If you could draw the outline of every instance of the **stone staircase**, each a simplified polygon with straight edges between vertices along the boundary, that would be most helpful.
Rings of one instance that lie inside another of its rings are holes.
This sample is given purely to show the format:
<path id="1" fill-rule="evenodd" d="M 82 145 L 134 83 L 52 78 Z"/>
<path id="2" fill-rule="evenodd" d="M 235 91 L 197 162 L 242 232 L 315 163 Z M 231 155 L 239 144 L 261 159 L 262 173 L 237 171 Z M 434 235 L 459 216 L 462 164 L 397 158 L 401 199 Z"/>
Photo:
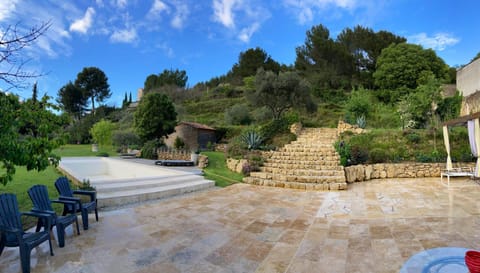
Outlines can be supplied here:
<path id="1" fill-rule="evenodd" d="M 336 128 L 304 128 L 298 136 L 297 140 L 272 153 L 261 168 L 261 172 L 252 172 L 249 177 L 245 177 L 243 181 L 250 184 L 279 187 L 310 190 L 345 190 L 347 187 L 343 166 L 340 165 L 340 158 L 333 146 L 338 136 Z"/>

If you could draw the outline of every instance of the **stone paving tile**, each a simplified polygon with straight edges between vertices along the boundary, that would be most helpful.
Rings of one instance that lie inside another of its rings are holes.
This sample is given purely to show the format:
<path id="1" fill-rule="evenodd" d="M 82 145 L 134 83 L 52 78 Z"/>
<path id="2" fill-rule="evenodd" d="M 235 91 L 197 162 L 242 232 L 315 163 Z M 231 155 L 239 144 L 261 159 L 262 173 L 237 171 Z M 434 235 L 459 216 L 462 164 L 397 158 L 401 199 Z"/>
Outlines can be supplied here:
<path id="1" fill-rule="evenodd" d="M 91 219 L 89 231 L 81 230 L 81 235 L 76 235 L 71 227 L 67 229 L 66 246 L 60 249 L 53 240 L 55 256 L 49 256 L 47 243 L 33 250 L 31 259 L 32 273 L 59 272 L 122 272 L 196 272 L 284 272 L 373 273 L 398 272 L 404 262 L 415 253 L 431 248 L 449 246 L 480 249 L 480 201 L 480 186 L 470 181 L 464 182 L 461 187 L 448 188 L 441 185 L 438 178 L 424 179 L 390 179 L 351 184 L 347 191 L 331 192 L 305 191 L 238 184 L 222 189 L 217 189 L 100 212 L 99 223 Z M 20 273 L 20 264 L 17 248 L 6 248 L 0 257 L 0 273 Z"/>

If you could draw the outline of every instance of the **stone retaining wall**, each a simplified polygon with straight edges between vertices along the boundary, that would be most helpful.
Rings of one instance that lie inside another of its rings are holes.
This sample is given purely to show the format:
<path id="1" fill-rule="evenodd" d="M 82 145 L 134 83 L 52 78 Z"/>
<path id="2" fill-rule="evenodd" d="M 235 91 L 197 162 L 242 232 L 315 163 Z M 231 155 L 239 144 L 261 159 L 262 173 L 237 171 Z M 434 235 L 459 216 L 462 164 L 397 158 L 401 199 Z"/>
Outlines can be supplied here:
<path id="1" fill-rule="evenodd" d="M 227 162 L 227 168 L 233 172 L 242 173 L 242 169 L 244 165 L 244 164 L 248 164 L 248 160 L 246 159 L 238 159 L 228 158 L 226 164 Z"/>
<path id="2" fill-rule="evenodd" d="M 388 178 L 410 178 L 433 177 L 440 177 L 441 170 L 445 169 L 445 163 L 398 163 L 392 164 L 380 163 L 382 164 L 360 165 L 345 167 L 345 174 L 347 183 L 366 181 L 373 179 Z M 452 167 L 475 167 L 475 163 L 454 163 Z"/>

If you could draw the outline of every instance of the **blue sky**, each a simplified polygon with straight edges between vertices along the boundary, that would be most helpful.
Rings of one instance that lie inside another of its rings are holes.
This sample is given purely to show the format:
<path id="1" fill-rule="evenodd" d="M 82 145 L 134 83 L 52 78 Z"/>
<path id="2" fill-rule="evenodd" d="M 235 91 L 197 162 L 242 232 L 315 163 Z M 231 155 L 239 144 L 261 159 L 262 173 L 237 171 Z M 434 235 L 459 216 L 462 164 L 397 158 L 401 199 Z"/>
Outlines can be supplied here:
<path id="1" fill-rule="evenodd" d="M 179 69 L 187 71 L 189 86 L 225 74 L 238 60 L 239 53 L 250 48 L 261 47 L 275 60 L 284 64 L 293 64 L 295 59 L 295 48 L 305 43 L 305 32 L 315 25 L 322 24 L 328 27 L 333 38 L 346 27 L 352 28 L 357 25 L 369 27 L 376 31 L 386 30 L 407 38 L 408 42 L 419 44 L 432 49 L 451 66 L 466 64 L 480 51 L 480 26 L 477 21 L 480 1 L 476 0 L 244 0 L 78 0 L 74 1 L 56 0 L 0 0 L 0 34 L 10 25 L 31 26 L 51 20 L 53 26 L 32 46 L 24 49 L 23 55 L 30 60 L 24 69 L 46 75 L 37 79 L 39 91 L 55 97 L 59 89 L 69 81 L 74 81 L 77 75 L 84 67 L 95 66 L 106 72 L 113 95 L 106 104 L 120 106 L 126 92 L 131 92 L 135 101 L 138 88 L 142 87 L 146 77 L 151 74 L 157 74 L 166 69 Z M 9 90 L 25 98 L 31 96 L 31 88 L 23 90 Z M 0 89 L 6 89 L 5 83 L 0 82 Z"/>

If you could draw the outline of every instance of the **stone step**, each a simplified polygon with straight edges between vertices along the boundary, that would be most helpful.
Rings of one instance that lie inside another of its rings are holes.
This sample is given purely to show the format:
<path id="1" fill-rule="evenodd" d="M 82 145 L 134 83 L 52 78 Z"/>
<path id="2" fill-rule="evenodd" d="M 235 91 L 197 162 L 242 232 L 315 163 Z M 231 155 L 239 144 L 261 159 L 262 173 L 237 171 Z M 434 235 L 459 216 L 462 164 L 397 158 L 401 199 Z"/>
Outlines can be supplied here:
<path id="1" fill-rule="evenodd" d="M 309 149 L 322 150 L 327 149 L 325 150 L 334 149 L 333 144 L 325 143 L 326 144 L 322 143 L 313 142 L 311 143 L 293 143 L 285 145 L 284 149 L 285 148 L 298 148 Z"/>
<path id="2" fill-rule="evenodd" d="M 282 170 L 289 170 L 296 169 L 300 170 L 321 171 L 331 170 L 334 171 L 344 171 L 344 167 L 340 165 L 337 166 L 319 165 L 318 164 L 314 166 L 308 166 L 304 168 L 305 165 L 295 165 L 295 168 L 287 167 L 293 165 L 281 164 L 274 164 L 264 163 L 263 167 L 260 167 L 261 171 L 266 172 L 276 172 L 277 170 L 281 171 Z M 275 165 L 275 167 L 273 166 L 271 165 Z"/>
<path id="3" fill-rule="evenodd" d="M 299 161 L 297 160 L 308 161 L 337 161 L 337 163 L 340 159 L 341 158 L 337 155 L 326 156 L 320 155 L 300 155 L 302 154 L 294 155 L 286 155 L 272 154 L 271 158 L 266 159 L 269 161 L 282 160 Z"/>
<path id="4" fill-rule="evenodd" d="M 278 187 L 305 190 L 343 190 L 347 189 L 347 182 L 341 182 L 319 183 L 310 183 L 292 182 L 288 182 L 275 180 L 271 180 L 254 177 L 244 177 L 243 182 L 255 185 L 266 186 Z"/>
<path id="5" fill-rule="evenodd" d="M 341 170 L 340 168 L 335 170 L 331 168 L 323 170 L 300 169 L 289 169 L 277 168 L 261 167 L 261 172 L 265 173 L 278 174 L 286 175 L 307 176 L 344 176 L 345 174 L 343 168 Z"/>
<path id="6" fill-rule="evenodd" d="M 265 163 L 264 162 L 264 167 L 266 162 L 267 163 L 278 164 L 284 164 L 285 168 L 294 168 L 294 166 L 303 165 L 307 166 L 306 168 L 312 167 L 317 165 L 332 166 L 338 166 L 339 164 L 338 160 L 328 160 L 330 161 L 325 160 L 313 161 L 297 159 L 288 160 L 272 159 L 267 159 Z M 275 167 L 279 167 L 279 165 L 266 165 L 268 166 Z"/>
<path id="7" fill-rule="evenodd" d="M 98 204 L 99 208 L 111 207 L 157 199 L 174 196 L 196 191 L 203 190 L 214 187 L 215 183 L 214 181 L 207 180 L 202 178 L 197 180 L 153 187 L 145 188 L 122 190 L 112 192 L 102 193 L 97 194 Z"/>
<path id="8" fill-rule="evenodd" d="M 150 188 L 166 186 L 188 182 L 191 182 L 204 180 L 202 176 L 197 175 L 193 174 L 185 174 L 183 175 L 179 175 L 159 177 L 152 179 L 151 178 L 137 179 L 133 182 L 129 180 L 127 181 L 113 181 L 109 180 L 105 182 L 98 180 L 91 183 L 97 190 L 98 194 L 109 193 L 119 191 L 123 191 Z"/>
<path id="9" fill-rule="evenodd" d="M 332 148 L 333 149 L 328 148 L 317 150 L 319 149 L 312 149 L 301 147 L 283 147 L 276 151 L 275 150 L 275 154 L 279 154 L 288 155 L 293 154 L 300 153 L 308 155 L 319 155 L 317 154 L 326 155 L 333 155 L 337 154 L 336 150 Z"/>
<path id="10" fill-rule="evenodd" d="M 344 174 L 336 176 L 327 175 L 325 176 L 293 175 L 288 175 L 276 174 L 260 172 L 252 172 L 249 177 L 253 177 L 271 180 L 287 182 L 312 183 L 319 183 L 346 182 Z"/>

